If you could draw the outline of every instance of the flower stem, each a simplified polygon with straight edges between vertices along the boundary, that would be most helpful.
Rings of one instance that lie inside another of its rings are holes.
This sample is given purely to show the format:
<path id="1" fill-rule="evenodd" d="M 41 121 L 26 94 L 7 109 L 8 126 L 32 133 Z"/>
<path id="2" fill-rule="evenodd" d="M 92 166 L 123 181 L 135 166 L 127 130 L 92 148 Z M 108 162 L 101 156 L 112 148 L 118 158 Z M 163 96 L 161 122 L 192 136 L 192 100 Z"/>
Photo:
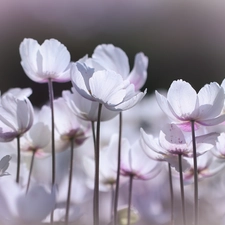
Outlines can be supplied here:
<path id="1" fill-rule="evenodd" d="M 99 104 L 98 113 L 97 127 L 96 134 L 95 151 L 95 176 L 94 193 L 94 205 L 93 203 L 94 210 L 93 208 L 94 214 L 94 225 L 99 225 L 99 170 L 100 152 L 100 131 L 101 113 L 102 105 L 101 103 Z"/>
<path id="2" fill-rule="evenodd" d="M 172 175 L 171 166 L 169 162 L 168 165 L 168 172 L 169 178 L 170 194 L 170 202 L 171 206 L 170 204 L 171 212 L 171 225 L 174 225 L 174 197 L 173 188 Z"/>
<path id="3" fill-rule="evenodd" d="M 111 208 L 110 213 L 111 211 L 111 216 L 110 221 L 113 221 L 113 209 L 115 196 L 114 185 L 115 184 L 111 184 Z"/>
<path id="4" fill-rule="evenodd" d="M 120 173 L 121 156 L 121 147 L 122 131 L 122 112 L 120 112 L 119 117 L 119 132 L 118 149 L 118 157 L 117 168 L 117 172 L 116 185 L 115 192 L 114 209 L 114 218 L 113 225 L 117 225 L 117 209 L 118 205 L 119 189 Z"/>
<path id="5" fill-rule="evenodd" d="M 32 152 L 32 155 L 30 167 L 28 180 L 27 184 L 26 193 L 28 192 L 30 184 L 31 176 L 33 168 L 34 161 L 35 151 L 34 149 Z"/>
<path id="6" fill-rule="evenodd" d="M 74 150 L 74 141 L 73 137 L 70 141 L 71 146 L 70 153 L 70 161 L 69 176 L 68 188 L 67 199 L 66 210 L 65 221 L 65 225 L 68 225 L 69 216 L 70 200 L 71 192 L 72 180 L 73 170 L 73 166 Z"/>
<path id="7" fill-rule="evenodd" d="M 20 150 L 20 136 L 17 136 L 17 171 L 16 178 L 16 182 L 19 183 L 20 169 L 20 163 L 21 159 Z"/>
<path id="8" fill-rule="evenodd" d="M 130 220 L 131 208 L 132 194 L 133 180 L 133 176 L 132 174 L 130 175 L 129 184 L 128 199 L 128 206 L 127 221 L 127 225 L 130 225 Z"/>
<path id="9" fill-rule="evenodd" d="M 55 183 L 55 140 L 54 123 L 54 104 L 53 106 L 54 95 L 52 81 L 50 78 L 48 81 L 49 97 L 51 112 L 51 129 L 52 133 L 51 137 L 52 141 L 52 185 L 56 184 Z"/>
<path id="10" fill-rule="evenodd" d="M 182 154 L 178 154 L 179 167 L 180 183 L 181 194 L 182 208 L 183 224 L 186 225 L 186 219 L 185 204 L 184 190 L 183 179 L 182 163 Z"/>
<path id="11" fill-rule="evenodd" d="M 54 186 L 55 182 L 55 140 L 54 123 L 54 104 L 53 106 L 54 95 L 52 81 L 50 78 L 48 81 L 49 97 L 51 112 L 51 129 L 52 133 L 51 137 L 52 149 L 52 187 Z M 54 209 L 51 214 L 51 223 L 53 223 L 54 219 Z"/>
<path id="12" fill-rule="evenodd" d="M 192 135 L 193 151 L 193 158 L 194 174 L 194 225 L 198 225 L 198 194 L 198 174 L 197 159 L 196 142 L 195 136 L 195 132 L 194 121 L 191 121 Z"/>

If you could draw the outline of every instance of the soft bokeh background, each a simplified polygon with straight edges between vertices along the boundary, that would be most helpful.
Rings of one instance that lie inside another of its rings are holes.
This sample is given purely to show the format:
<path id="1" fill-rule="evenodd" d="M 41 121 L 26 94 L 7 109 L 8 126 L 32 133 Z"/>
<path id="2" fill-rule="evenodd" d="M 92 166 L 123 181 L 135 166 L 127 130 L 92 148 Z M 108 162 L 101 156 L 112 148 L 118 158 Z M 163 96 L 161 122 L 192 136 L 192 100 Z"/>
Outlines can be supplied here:
<path id="1" fill-rule="evenodd" d="M 55 0 L 10 0 L 1 0 L 0 7 L 0 91 L 4 92 L 11 87 L 24 87 L 31 86 L 33 90 L 31 101 L 38 106 L 44 103 L 48 97 L 47 85 L 34 83 L 26 77 L 20 65 L 19 45 L 22 40 L 29 37 L 36 39 L 41 43 L 47 38 L 56 38 L 67 46 L 72 56 L 72 60 L 75 61 L 87 54 L 91 55 L 96 45 L 104 43 L 111 43 L 121 48 L 128 54 L 132 69 L 134 57 L 137 52 L 142 51 L 149 57 L 149 76 L 146 86 L 151 94 L 155 89 L 164 88 L 168 89 L 173 80 L 181 78 L 191 83 L 197 89 L 201 88 L 204 84 L 213 81 L 221 83 L 225 76 L 225 8 L 224 3 L 217 1 L 205 1 L 136 0 Z M 71 88 L 71 83 L 65 84 L 55 84 L 55 94 L 60 96 L 61 90 Z"/>

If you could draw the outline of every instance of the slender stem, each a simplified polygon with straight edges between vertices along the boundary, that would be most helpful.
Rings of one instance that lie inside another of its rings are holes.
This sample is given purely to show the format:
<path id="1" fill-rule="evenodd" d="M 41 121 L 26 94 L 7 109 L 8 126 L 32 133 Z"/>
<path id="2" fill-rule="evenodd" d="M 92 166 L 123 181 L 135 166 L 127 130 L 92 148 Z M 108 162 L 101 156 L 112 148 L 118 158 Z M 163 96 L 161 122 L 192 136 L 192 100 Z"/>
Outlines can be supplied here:
<path id="1" fill-rule="evenodd" d="M 192 135 L 193 151 L 193 157 L 194 173 L 194 225 L 198 225 L 198 216 L 199 218 L 198 211 L 198 174 L 197 159 L 196 142 L 195 136 L 195 132 L 194 121 L 191 121 Z"/>
<path id="2" fill-rule="evenodd" d="M 129 194 L 128 199 L 128 206 L 127 221 L 127 225 L 130 225 L 130 221 L 131 209 L 132 193 L 133 180 L 133 176 L 131 173 L 129 181 L 129 187 L 128 196 Z"/>
<path id="3" fill-rule="evenodd" d="M 121 156 L 121 147 L 122 131 L 122 112 L 120 112 L 119 117 L 119 132 L 118 149 L 118 157 L 117 168 L 117 172 L 116 185 L 115 192 L 114 209 L 114 218 L 113 225 L 117 225 L 117 209 L 118 205 L 119 189 L 120 173 Z"/>
<path id="4" fill-rule="evenodd" d="M 74 150 L 74 141 L 73 137 L 70 141 L 71 146 L 70 153 L 70 161 L 69 176 L 68 190 L 67 197 L 66 211 L 65 220 L 65 225 L 68 225 L 69 216 L 70 200 L 71 192 L 72 180 L 73 170 L 73 166 Z"/>
<path id="5" fill-rule="evenodd" d="M 115 193 L 114 188 L 114 184 L 111 184 L 111 210 L 110 208 L 111 216 L 110 221 L 114 220 L 113 219 L 113 211 L 114 201 Z"/>
<path id="6" fill-rule="evenodd" d="M 52 137 L 51 135 L 52 141 L 52 183 L 54 186 L 55 182 L 55 140 L 54 123 L 54 104 L 53 106 L 54 95 L 52 81 L 50 78 L 48 82 L 49 93 L 49 97 L 51 112 L 51 123 Z"/>
<path id="7" fill-rule="evenodd" d="M 169 162 L 168 165 L 168 172 L 169 178 L 170 194 L 170 201 L 171 207 L 170 205 L 171 211 L 171 225 L 174 225 L 174 197 L 173 188 L 172 175 L 171 166 Z"/>
<path id="8" fill-rule="evenodd" d="M 19 183 L 20 169 L 20 163 L 21 159 L 20 150 L 20 136 L 17 136 L 17 171 L 16 178 L 16 182 Z"/>
<path id="9" fill-rule="evenodd" d="M 94 214 L 94 225 L 99 225 L 99 170 L 100 152 L 100 131 L 101 113 L 102 105 L 101 103 L 99 104 L 98 113 L 97 128 L 96 132 L 95 155 L 95 177 L 94 194 L 94 210 L 93 208 Z"/>
<path id="10" fill-rule="evenodd" d="M 96 159 L 96 154 L 97 156 L 96 149 L 96 139 L 95 130 L 95 126 L 94 121 L 91 122 L 92 126 L 92 135 L 93 139 L 94 149 L 95 161 Z M 95 219 L 95 213 L 96 215 L 95 210 L 96 195 L 95 193 L 96 191 L 94 187 L 93 205 L 93 222 Z"/>
<path id="11" fill-rule="evenodd" d="M 95 134 L 95 128 L 94 121 L 91 122 L 92 128 L 92 134 L 94 146 L 95 146 L 96 139 Z"/>
<path id="12" fill-rule="evenodd" d="M 183 220 L 183 224 L 186 225 L 186 219 L 185 204 L 184 190 L 183 179 L 182 163 L 182 154 L 178 154 L 179 167 L 180 183 L 181 194 L 182 206 L 182 212 Z"/>
<path id="13" fill-rule="evenodd" d="M 28 192 L 30 184 L 31 176 L 33 168 L 34 160 L 34 158 L 36 150 L 33 150 L 32 153 L 31 162 L 30 167 L 28 180 L 27 184 L 26 193 Z"/>
<path id="14" fill-rule="evenodd" d="M 54 103 L 53 105 L 54 95 L 52 81 L 50 78 L 48 81 L 49 97 L 51 112 L 51 127 L 52 133 L 51 137 L 52 149 L 52 187 L 54 186 L 55 182 L 55 140 L 54 123 Z M 51 223 L 53 223 L 54 219 L 54 209 L 51 214 Z"/>

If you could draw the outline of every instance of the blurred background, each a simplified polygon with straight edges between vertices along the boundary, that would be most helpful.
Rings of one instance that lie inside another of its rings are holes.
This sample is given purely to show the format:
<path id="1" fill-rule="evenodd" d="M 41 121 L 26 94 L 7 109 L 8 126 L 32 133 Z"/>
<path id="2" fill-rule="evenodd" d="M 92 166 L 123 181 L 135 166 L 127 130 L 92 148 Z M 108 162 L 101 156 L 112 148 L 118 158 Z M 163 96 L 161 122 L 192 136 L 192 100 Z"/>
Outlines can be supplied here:
<path id="1" fill-rule="evenodd" d="M 150 94 L 156 89 L 168 89 L 173 79 L 183 79 L 189 82 L 198 90 L 207 83 L 214 81 L 221 83 L 225 76 L 225 3 L 218 1 L 204 1 L 136 0 L 37 0 L 30 1 L 26 0 L 1 0 L 0 7 L 0 89 L 2 93 L 12 87 L 32 87 L 33 91 L 31 101 L 37 106 L 41 106 L 48 98 L 47 84 L 39 84 L 32 81 L 26 76 L 20 64 L 19 45 L 24 38 L 34 38 L 41 44 L 45 39 L 56 38 L 66 46 L 72 55 L 72 60 L 75 61 L 87 54 L 91 55 L 94 49 L 98 44 L 111 43 L 123 49 L 127 54 L 130 60 L 130 66 L 132 70 L 135 53 L 142 51 L 149 57 L 148 79 L 146 85 Z M 61 84 L 54 83 L 55 95 L 59 96 L 62 90 L 71 88 L 71 83 Z"/>

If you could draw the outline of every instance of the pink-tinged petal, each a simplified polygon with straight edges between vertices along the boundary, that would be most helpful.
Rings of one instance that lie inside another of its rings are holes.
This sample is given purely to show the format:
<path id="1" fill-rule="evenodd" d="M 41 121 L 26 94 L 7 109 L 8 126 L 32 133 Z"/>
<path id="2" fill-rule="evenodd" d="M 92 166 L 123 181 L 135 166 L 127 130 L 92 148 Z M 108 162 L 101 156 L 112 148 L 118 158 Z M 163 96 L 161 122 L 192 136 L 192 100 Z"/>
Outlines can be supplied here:
<path id="1" fill-rule="evenodd" d="M 55 78 L 57 79 L 60 75 L 62 73 L 69 69 L 68 68 L 68 67 L 70 63 L 70 54 L 66 47 L 57 40 L 55 39 L 51 39 L 49 40 L 45 40 L 43 44 L 41 45 L 39 50 L 40 54 L 42 57 L 42 62 L 40 62 L 42 67 L 42 73 L 44 74 L 48 74 L 50 79 L 51 78 Z M 67 81 L 69 81 L 69 75 L 67 75 Z"/>
<path id="2" fill-rule="evenodd" d="M 98 45 L 95 49 L 93 54 L 92 57 L 96 62 L 102 66 L 103 66 L 104 69 L 109 70 L 115 71 L 117 73 L 122 75 L 124 80 L 125 79 L 126 79 L 128 75 L 130 70 L 129 65 L 128 57 L 127 56 L 123 50 L 111 44 L 101 44 L 103 45 Z"/>
<path id="3" fill-rule="evenodd" d="M 176 80 L 178 81 L 173 81 L 173 82 L 170 87 L 167 94 L 167 99 L 171 107 L 175 113 L 178 117 L 184 119 L 182 120 L 187 120 L 192 118 L 191 115 L 194 116 L 193 114 L 196 108 L 197 100 L 197 94 L 190 84 L 186 82 L 181 80 Z"/>
<path id="4" fill-rule="evenodd" d="M 202 87 L 198 94 L 199 104 L 199 113 L 198 117 L 203 120 L 212 118 L 218 116 L 221 112 L 223 108 L 224 102 L 224 90 L 215 82 L 205 85 L 203 88 Z"/>
<path id="5" fill-rule="evenodd" d="M 90 91 L 89 80 L 92 76 L 94 72 L 94 69 L 92 68 L 87 67 L 85 64 L 82 64 L 78 62 L 79 63 L 72 63 L 71 68 L 71 79 L 73 86 L 77 91 L 77 92 L 85 98 L 86 98 L 93 101 L 95 100 L 92 96 Z"/>
<path id="6" fill-rule="evenodd" d="M 20 217 L 21 219 L 22 217 L 23 221 L 30 222 L 40 222 L 44 219 L 51 213 L 55 206 L 55 187 L 51 188 L 53 189 L 52 193 L 47 192 L 42 186 L 36 186 L 29 190 L 27 194 L 19 197 L 17 201 L 17 204 Z"/>
<path id="7" fill-rule="evenodd" d="M 182 131 L 187 132 L 191 132 L 192 131 L 192 127 L 191 122 L 186 122 L 184 123 L 176 124 Z M 194 123 L 194 129 L 197 130 L 201 127 L 200 126 L 198 123 Z"/>
<path id="8" fill-rule="evenodd" d="M 165 96 L 161 95 L 159 92 L 155 91 L 156 100 L 157 100 L 159 106 L 162 110 L 170 119 L 174 121 L 178 121 L 179 119 L 179 117 L 178 116 L 173 114 L 171 111 L 171 107 L 169 105 L 167 100 Z"/>
<path id="9" fill-rule="evenodd" d="M 220 124 L 224 122 L 225 120 L 225 114 L 224 114 L 220 116 L 212 119 L 202 120 L 198 120 L 197 122 L 202 125 L 207 126 L 212 126 Z"/>
<path id="10" fill-rule="evenodd" d="M 30 39 L 25 38 L 21 44 L 20 45 L 19 50 L 21 58 L 21 64 L 27 76 L 32 80 L 36 82 L 43 82 L 42 78 L 38 76 L 37 75 L 38 70 L 37 65 L 37 53 L 40 47 L 40 46 L 36 40 Z"/>
<path id="11" fill-rule="evenodd" d="M 174 124 L 167 124 L 160 133 L 159 136 L 159 142 L 161 146 L 169 152 L 173 154 L 187 154 L 188 150 L 188 148 L 186 142 L 185 137 L 181 130 Z"/>
<path id="12" fill-rule="evenodd" d="M 98 101 L 102 103 L 106 103 L 112 105 L 116 105 L 122 102 L 126 94 L 126 90 L 123 87 L 123 82 L 124 82 L 121 76 L 113 71 L 98 71 L 93 74 L 89 81 L 91 95 Z"/>
<path id="13" fill-rule="evenodd" d="M 142 53 L 138 53 L 137 55 L 136 53 L 135 59 L 134 66 L 129 76 L 130 83 L 134 84 L 135 88 L 136 91 L 142 88 L 146 81 L 147 77 L 147 76 L 148 58 Z"/>

